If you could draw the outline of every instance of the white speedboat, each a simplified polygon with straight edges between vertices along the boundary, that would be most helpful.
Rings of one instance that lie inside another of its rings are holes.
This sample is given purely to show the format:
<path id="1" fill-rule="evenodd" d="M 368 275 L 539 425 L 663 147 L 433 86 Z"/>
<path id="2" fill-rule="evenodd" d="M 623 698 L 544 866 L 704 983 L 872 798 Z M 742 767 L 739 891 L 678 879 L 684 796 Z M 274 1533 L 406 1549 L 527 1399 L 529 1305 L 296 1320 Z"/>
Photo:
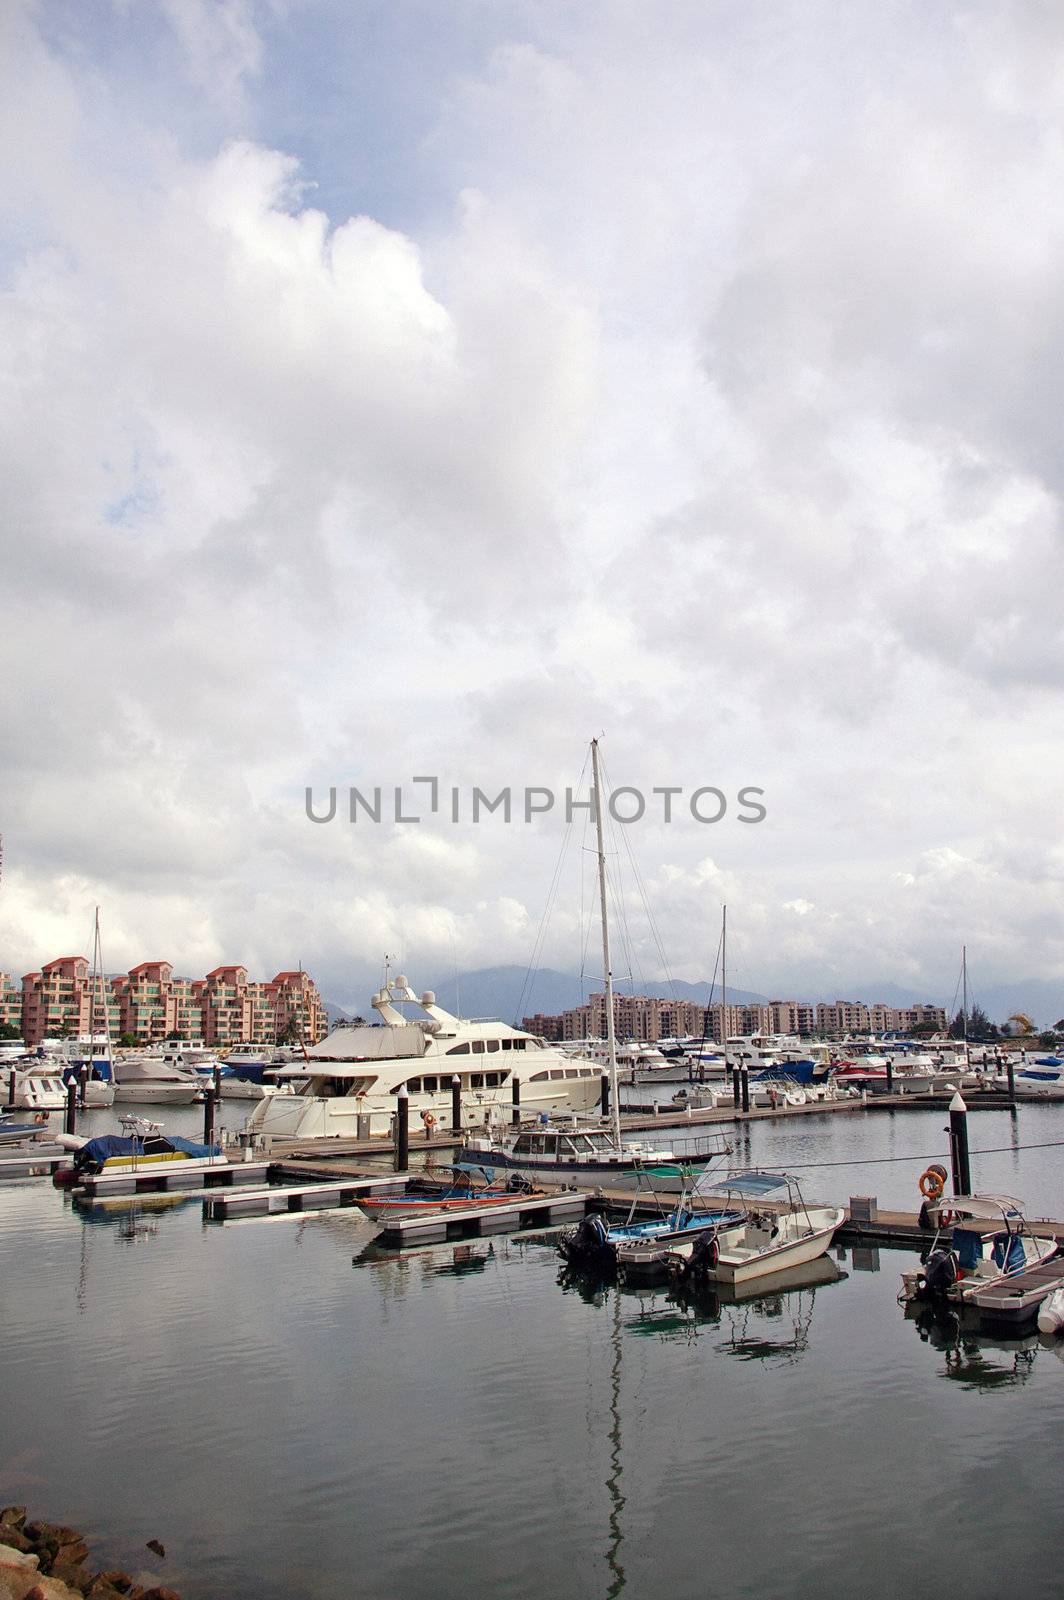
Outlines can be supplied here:
<path id="1" fill-rule="evenodd" d="M 203 1083 L 195 1071 L 163 1056 L 149 1052 L 143 1054 L 120 1057 L 115 1062 L 115 1103 L 190 1105 L 203 1096 Z"/>
<path id="2" fill-rule="evenodd" d="M 342 1025 L 308 1051 L 303 1060 L 277 1072 L 278 1083 L 294 1085 L 294 1092 L 270 1096 L 254 1107 L 246 1131 L 264 1145 L 276 1138 L 360 1137 L 390 1132 L 399 1089 L 405 1087 L 408 1096 L 411 1136 L 450 1121 L 453 1077 L 459 1078 L 463 1126 L 480 1126 L 511 1109 L 514 1079 L 519 1079 L 522 1112 L 592 1111 L 600 1097 L 600 1069 L 589 1061 L 569 1058 L 541 1038 L 496 1020 L 463 1020 L 441 1008 L 430 990 L 418 997 L 401 974 L 372 998 L 379 1023 Z M 398 1007 L 413 1005 L 423 1014 L 409 1019 Z"/>
<path id="3" fill-rule="evenodd" d="M 678 1241 L 668 1252 L 668 1268 L 674 1276 L 696 1282 L 719 1283 L 737 1286 L 815 1260 L 825 1254 L 845 1214 L 842 1208 L 806 1204 L 795 1178 L 787 1174 L 751 1170 L 738 1173 L 714 1185 L 699 1185 L 699 1194 L 705 1205 L 714 1200 L 730 1210 L 740 1205 L 746 1212 L 739 1223 L 725 1223 L 688 1241 Z M 781 1205 L 769 1201 L 769 1197 L 785 1192 L 787 1200 Z"/>

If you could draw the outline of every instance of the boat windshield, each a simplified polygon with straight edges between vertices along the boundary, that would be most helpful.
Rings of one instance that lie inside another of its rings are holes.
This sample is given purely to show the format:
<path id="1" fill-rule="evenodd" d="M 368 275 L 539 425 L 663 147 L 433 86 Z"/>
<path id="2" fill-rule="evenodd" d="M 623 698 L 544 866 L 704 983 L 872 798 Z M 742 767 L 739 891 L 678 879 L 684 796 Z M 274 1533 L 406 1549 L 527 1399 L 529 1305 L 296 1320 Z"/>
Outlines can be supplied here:
<path id="1" fill-rule="evenodd" d="M 613 1141 L 606 1133 L 581 1133 L 576 1139 L 577 1147 L 585 1152 L 590 1150 L 596 1152 L 609 1151 L 613 1149 Z"/>

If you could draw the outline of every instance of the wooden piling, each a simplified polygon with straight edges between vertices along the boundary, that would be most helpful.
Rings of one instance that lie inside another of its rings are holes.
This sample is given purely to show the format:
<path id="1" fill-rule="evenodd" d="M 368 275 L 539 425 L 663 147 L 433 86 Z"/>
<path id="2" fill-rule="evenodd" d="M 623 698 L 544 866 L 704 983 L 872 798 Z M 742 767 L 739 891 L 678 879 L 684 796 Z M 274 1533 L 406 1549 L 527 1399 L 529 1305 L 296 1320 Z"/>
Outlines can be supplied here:
<path id="1" fill-rule="evenodd" d="M 451 1082 L 451 1094 L 452 1098 L 451 1113 L 452 1132 L 456 1135 L 462 1134 L 461 1089 L 461 1080 L 458 1074 L 453 1074 Z"/>
<path id="2" fill-rule="evenodd" d="M 409 1166 L 409 1097 L 406 1085 L 401 1084 L 397 1096 L 395 1171 L 406 1171 Z"/>
<path id="3" fill-rule="evenodd" d="M 72 1077 L 66 1084 L 67 1095 L 64 1124 L 64 1130 L 67 1135 L 74 1135 L 76 1130 L 78 1086 L 76 1078 Z"/>
<path id="4" fill-rule="evenodd" d="M 949 1104 L 949 1128 L 953 1190 L 955 1195 L 968 1195 L 972 1193 L 967 1120 L 967 1107 L 958 1091 Z"/>

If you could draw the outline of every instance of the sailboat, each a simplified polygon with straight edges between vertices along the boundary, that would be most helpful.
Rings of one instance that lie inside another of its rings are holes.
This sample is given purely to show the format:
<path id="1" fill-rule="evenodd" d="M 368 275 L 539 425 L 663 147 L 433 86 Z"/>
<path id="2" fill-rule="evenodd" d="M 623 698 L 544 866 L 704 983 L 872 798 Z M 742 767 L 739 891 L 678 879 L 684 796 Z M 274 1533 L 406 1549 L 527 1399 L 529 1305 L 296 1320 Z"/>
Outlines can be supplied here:
<path id="1" fill-rule="evenodd" d="M 607 900 L 602 795 L 598 740 L 591 740 L 591 749 L 604 975 L 610 1106 L 609 1124 L 580 1124 L 575 1117 L 568 1122 L 545 1117 L 534 1127 L 512 1127 L 507 1130 L 488 1129 L 481 1137 L 468 1138 L 459 1154 L 458 1163 L 485 1170 L 491 1177 L 515 1172 L 530 1180 L 564 1185 L 605 1183 L 618 1188 L 636 1188 L 644 1174 L 652 1178 L 656 1189 L 679 1195 L 691 1170 L 702 1171 L 718 1156 L 730 1153 L 725 1140 L 717 1138 L 711 1151 L 679 1165 L 672 1150 L 637 1142 L 622 1142 L 619 1100 L 619 1082 Z"/>

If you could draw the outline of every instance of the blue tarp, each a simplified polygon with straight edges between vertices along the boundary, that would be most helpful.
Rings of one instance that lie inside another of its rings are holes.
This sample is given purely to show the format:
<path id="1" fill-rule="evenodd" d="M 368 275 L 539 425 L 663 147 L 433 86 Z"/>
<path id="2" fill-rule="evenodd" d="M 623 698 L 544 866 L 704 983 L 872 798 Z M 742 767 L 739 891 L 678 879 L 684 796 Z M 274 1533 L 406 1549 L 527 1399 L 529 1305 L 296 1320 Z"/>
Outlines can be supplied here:
<path id="1" fill-rule="evenodd" d="M 176 1136 L 151 1135 L 135 1139 L 118 1135 L 103 1135 L 90 1140 L 76 1152 L 75 1166 L 81 1168 L 87 1165 L 102 1165 L 110 1157 L 137 1154 L 164 1153 L 169 1150 L 181 1152 L 191 1157 L 203 1159 L 221 1154 L 220 1146 L 208 1146 Z"/>

